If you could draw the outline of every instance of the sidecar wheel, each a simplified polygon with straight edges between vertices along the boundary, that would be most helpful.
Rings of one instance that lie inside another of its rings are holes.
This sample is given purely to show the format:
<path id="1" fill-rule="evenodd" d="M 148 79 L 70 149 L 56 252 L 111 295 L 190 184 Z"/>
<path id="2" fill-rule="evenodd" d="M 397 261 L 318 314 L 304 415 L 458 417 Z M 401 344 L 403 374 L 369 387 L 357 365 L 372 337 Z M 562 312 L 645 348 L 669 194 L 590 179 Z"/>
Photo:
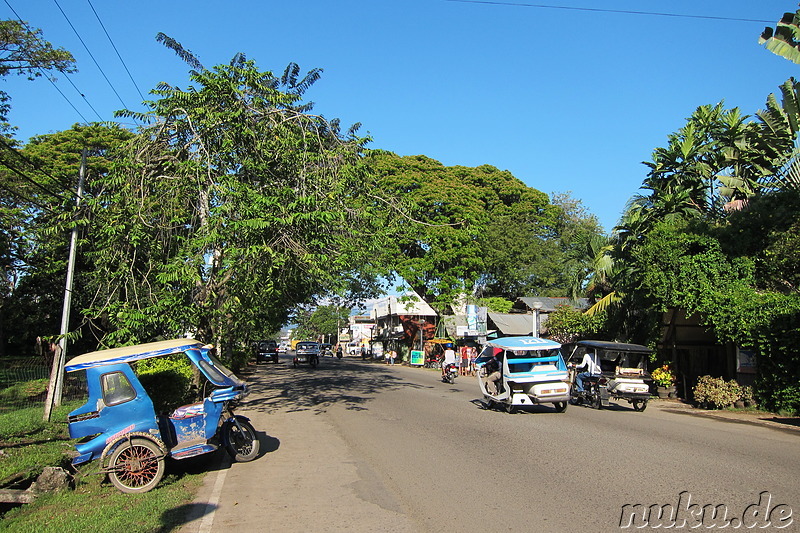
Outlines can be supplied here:
<path id="1" fill-rule="evenodd" d="M 569 403 L 565 401 L 563 402 L 556 402 L 553 404 L 555 408 L 556 412 L 560 413 L 564 412 L 567 408 L 568 404 Z"/>
<path id="2" fill-rule="evenodd" d="M 128 442 L 122 442 L 115 449 L 110 458 L 108 467 L 110 480 L 116 488 L 125 493 L 144 493 L 154 488 L 163 477 L 165 469 L 164 454 L 157 444 L 145 438 L 133 438 Z"/>
<path id="3" fill-rule="evenodd" d="M 645 410 L 647 406 L 647 402 L 646 400 L 643 400 L 639 401 L 632 401 L 633 409 L 638 412 L 641 412 Z"/>
<path id="4" fill-rule="evenodd" d="M 515 414 L 517 411 L 517 406 L 513 405 L 509 400 L 509 403 L 505 403 L 505 409 L 508 414 Z"/>
<path id="5" fill-rule="evenodd" d="M 228 423 L 226 429 L 226 449 L 231 457 L 238 462 L 247 462 L 251 461 L 257 457 L 260 449 L 260 444 L 253 426 L 247 421 L 237 416 L 238 423 L 241 428 L 241 432 L 235 423 Z"/>

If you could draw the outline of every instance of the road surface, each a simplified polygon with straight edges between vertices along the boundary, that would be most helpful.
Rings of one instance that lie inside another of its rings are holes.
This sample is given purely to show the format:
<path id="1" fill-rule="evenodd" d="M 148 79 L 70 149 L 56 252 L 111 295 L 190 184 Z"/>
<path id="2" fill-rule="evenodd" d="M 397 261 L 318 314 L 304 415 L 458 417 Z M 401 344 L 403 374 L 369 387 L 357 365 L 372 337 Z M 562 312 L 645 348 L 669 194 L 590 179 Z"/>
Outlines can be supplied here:
<path id="1" fill-rule="evenodd" d="M 244 531 L 390 531 L 394 532 L 619 531 L 621 524 L 659 526 L 659 517 L 648 509 L 664 509 L 660 519 L 717 527 L 729 523 L 727 530 L 752 524 L 782 531 L 800 530 L 800 516 L 787 516 L 785 511 L 800 513 L 800 431 L 795 420 L 775 421 L 732 414 L 730 422 L 697 415 L 677 402 L 654 401 L 640 414 L 625 403 L 600 411 L 573 405 L 560 415 L 549 405 L 514 414 L 484 408 L 474 377 L 460 377 L 454 386 L 440 382 L 437 371 L 325 357 L 318 369 L 292 368 L 290 357 L 282 356 L 280 364 L 261 364 L 247 377 L 254 391 L 239 412 L 250 417 L 260 436 L 262 452 L 254 462 L 230 464 L 222 453 L 216 457 L 222 463 L 210 469 L 181 533 Z"/>

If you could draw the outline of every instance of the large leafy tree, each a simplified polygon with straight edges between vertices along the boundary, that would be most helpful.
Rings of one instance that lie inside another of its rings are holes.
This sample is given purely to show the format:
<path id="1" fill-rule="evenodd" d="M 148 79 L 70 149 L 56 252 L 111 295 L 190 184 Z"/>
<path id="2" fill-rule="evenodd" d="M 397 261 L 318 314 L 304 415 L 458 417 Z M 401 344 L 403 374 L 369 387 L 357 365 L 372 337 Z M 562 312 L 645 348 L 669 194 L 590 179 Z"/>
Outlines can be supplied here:
<path id="1" fill-rule="evenodd" d="M 0 356 L 6 349 L 3 314 L 9 307 L 8 301 L 20 281 L 26 265 L 26 257 L 34 243 L 30 238 L 28 228 L 34 217 L 53 199 L 44 201 L 41 194 L 44 186 L 40 181 L 40 177 L 33 173 L 26 162 L 22 161 L 14 147 L 16 143 L 11 138 L 14 128 L 7 120 L 11 97 L 6 91 L 0 91 L 0 174 L 0 284 Z M 14 20 L 1 20 L 0 28 L 0 77 L 16 73 L 32 79 L 54 72 L 70 72 L 74 70 L 74 60 L 68 51 L 55 48 L 43 38 L 40 30 L 28 27 L 26 23 Z"/>
<path id="2" fill-rule="evenodd" d="M 511 174 L 488 165 L 473 168 L 460 166 L 448 167 L 425 156 L 398 156 L 389 152 L 372 155 L 370 162 L 387 196 L 400 198 L 402 203 L 386 206 L 385 215 L 388 223 L 400 223 L 395 239 L 387 249 L 387 263 L 423 299 L 441 309 L 463 295 L 516 297 L 523 294 L 564 291 L 566 286 L 557 261 L 552 257 L 561 253 L 555 236 L 560 210 L 550 202 L 546 194 L 525 185 Z"/>
<path id="3" fill-rule="evenodd" d="M 87 150 L 86 174 L 90 179 L 108 173 L 111 151 L 132 136 L 130 132 L 115 126 L 76 126 L 70 130 L 34 137 L 22 149 L 4 145 L 0 150 L 0 159 L 5 167 L 1 175 L 7 194 L 3 199 L 6 227 L 4 233 L 8 261 L 4 261 L 6 288 L 0 301 L 1 346 L 6 346 L 18 351 L 29 349 L 35 338 L 57 335 L 66 273 L 66 260 L 70 226 L 80 220 L 75 218 L 75 196 L 82 151 Z M 80 310 L 82 291 L 75 291 L 74 303 Z M 84 263 L 79 260 L 78 277 Z"/>
<path id="4" fill-rule="evenodd" d="M 291 64 L 281 77 L 258 69 L 255 63 L 238 54 L 230 64 L 207 69 L 175 42 L 162 37 L 192 65 L 191 84 L 186 90 L 161 83 L 153 92 L 159 99 L 149 103 L 151 111 L 136 118 L 149 123 L 101 184 L 103 193 L 90 198 L 94 273 L 90 287 L 100 296 L 91 310 L 92 316 L 108 316 L 113 328 L 105 342 L 118 343 L 149 340 L 157 335 L 178 335 L 188 331 L 231 354 L 235 341 L 272 334 L 285 321 L 292 306 L 339 287 L 373 251 L 377 231 L 370 226 L 374 205 L 368 176 L 362 171 L 361 158 L 367 139 L 357 136 L 355 127 L 341 133 L 338 123 L 310 113 L 311 105 L 302 101 L 303 93 L 319 76 L 319 70 L 300 78 L 298 66 Z"/>
<path id="5" fill-rule="evenodd" d="M 310 339 L 336 343 L 338 337 L 337 332 L 348 323 L 350 312 L 350 308 L 336 305 L 324 304 L 311 309 L 297 309 L 294 316 L 297 326 L 294 337 L 297 339 Z"/>
<path id="6" fill-rule="evenodd" d="M 26 22 L 15 20 L 0 20 L 0 77 L 16 73 L 32 80 L 39 77 L 49 75 L 53 72 L 69 73 L 75 71 L 74 59 L 70 52 L 62 48 L 57 48 L 47 41 L 43 39 L 41 30 L 29 27 Z M 0 91 L 0 117 L 5 131 L 9 130 L 9 125 L 5 122 L 9 107 L 10 96 L 5 91 Z"/>

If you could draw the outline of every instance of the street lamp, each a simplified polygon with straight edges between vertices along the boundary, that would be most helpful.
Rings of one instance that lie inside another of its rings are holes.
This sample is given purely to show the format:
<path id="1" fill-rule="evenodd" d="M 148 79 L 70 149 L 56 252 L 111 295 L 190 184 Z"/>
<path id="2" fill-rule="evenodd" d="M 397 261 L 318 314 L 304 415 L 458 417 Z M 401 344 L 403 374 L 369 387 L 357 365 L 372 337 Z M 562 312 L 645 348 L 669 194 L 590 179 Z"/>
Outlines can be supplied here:
<path id="1" fill-rule="evenodd" d="M 544 305 L 539 301 L 533 303 L 533 333 L 535 337 L 539 337 L 539 312 Z"/>

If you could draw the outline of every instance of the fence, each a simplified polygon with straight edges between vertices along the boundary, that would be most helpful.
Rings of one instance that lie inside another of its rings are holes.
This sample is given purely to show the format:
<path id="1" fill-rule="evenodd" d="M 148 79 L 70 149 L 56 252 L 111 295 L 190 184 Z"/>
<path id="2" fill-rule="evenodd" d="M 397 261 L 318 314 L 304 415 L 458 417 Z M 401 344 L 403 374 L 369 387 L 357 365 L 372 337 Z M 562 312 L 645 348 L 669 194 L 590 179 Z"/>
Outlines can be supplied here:
<path id="1" fill-rule="evenodd" d="M 22 408 L 33 407 L 39 405 L 43 407 L 47 397 L 47 392 L 49 384 L 50 368 L 41 358 L 27 357 L 5 357 L 0 360 L 0 413 Z M 63 401 L 77 400 L 86 397 L 85 386 L 77 375 L 68 374 L 63 387 Z"/>

